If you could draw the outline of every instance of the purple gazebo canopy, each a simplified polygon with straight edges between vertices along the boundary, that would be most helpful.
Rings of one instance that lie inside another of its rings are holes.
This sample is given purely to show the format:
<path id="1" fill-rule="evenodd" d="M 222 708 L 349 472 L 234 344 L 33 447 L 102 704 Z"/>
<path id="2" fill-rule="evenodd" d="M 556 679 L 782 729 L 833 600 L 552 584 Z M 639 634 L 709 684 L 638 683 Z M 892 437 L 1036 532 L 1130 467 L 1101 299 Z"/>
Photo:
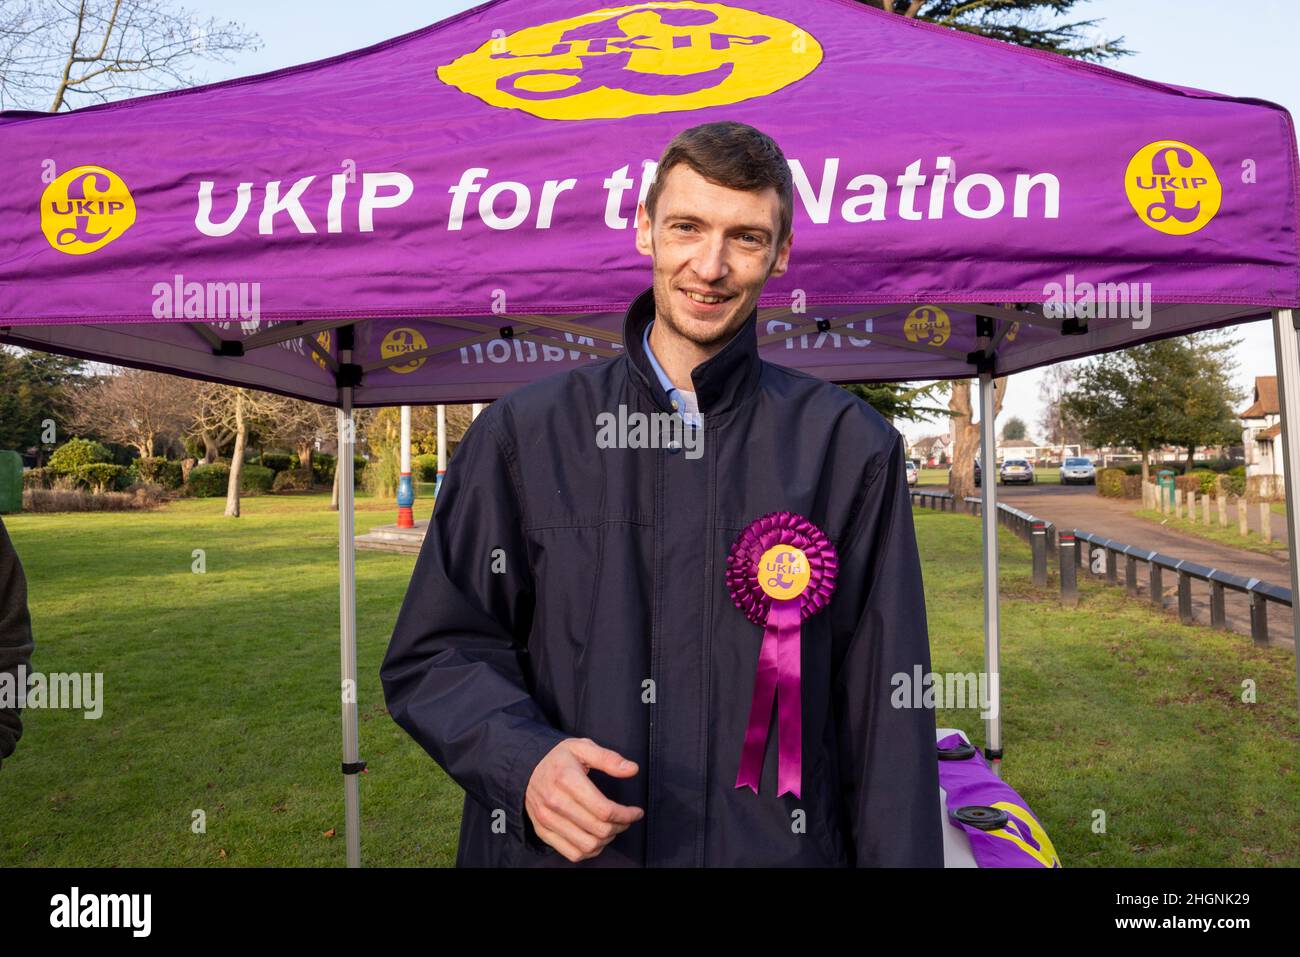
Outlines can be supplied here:
<path id="1" fill-rule="evenodd" d="M 643 5 L 601 10 L 567 0 L 496 0 L 430 27 L 355 53 L 245 79 L 58 114 L 0 113 L 0 149 L 8 174 L 0 184 L 0 341 L 267 389 L 337 405 L 340 383 L 355 382 L 356 406 L 489 400 L 531 380 L 617 352 L 622 311 L 650 281 L 649 262 L 633 248 L 636 206 L 670 137 L 687 126 L 727 118 L 768 132 L 788 155 L 796 181 L 791 269 L 767 285 L 759 313 L 764 358 L 839 382 L 967 377 L 981 366 L 1005 373 L 1198 329 L 1268 317 L 1270 309 L 1300 305 L 1295 134 L 1288 112 L 1275 104 L 1151 82 L 1085 63 L 931 26 L 850 2 Z M 1111 304 L 1110 319 L 1045 312 L 1045 300 L 1085 303 L 1090 288 Z M 354 325 L 356 368 L 338 369 L 340 326 Z"/>

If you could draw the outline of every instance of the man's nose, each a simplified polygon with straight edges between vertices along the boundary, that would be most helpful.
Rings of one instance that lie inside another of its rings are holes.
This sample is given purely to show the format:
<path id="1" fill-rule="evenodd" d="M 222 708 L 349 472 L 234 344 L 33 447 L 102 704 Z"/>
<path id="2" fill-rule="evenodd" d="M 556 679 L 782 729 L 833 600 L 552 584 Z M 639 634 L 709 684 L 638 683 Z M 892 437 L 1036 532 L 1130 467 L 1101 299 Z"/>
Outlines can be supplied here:
<path id="1" fill-rule="evenodd" d="M 704 246 L 698 253 L 693 264 L 696 272 L 702 284 L 711 284 L 726 276 L 729 271 L 726 260 L 726 237 L 715 237 L 709 239 Z"/>

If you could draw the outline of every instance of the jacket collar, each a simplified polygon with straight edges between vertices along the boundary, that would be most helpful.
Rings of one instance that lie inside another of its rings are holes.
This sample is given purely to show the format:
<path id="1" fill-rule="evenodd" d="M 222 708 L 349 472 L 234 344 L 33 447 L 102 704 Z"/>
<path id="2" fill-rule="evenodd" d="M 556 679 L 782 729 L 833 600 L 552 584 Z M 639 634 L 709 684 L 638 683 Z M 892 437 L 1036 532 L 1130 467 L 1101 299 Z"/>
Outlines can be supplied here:
<path id="1" fill-rule="evenodd" d="M 745 323 L 725 346 L 706 361 L 693 368 L 691 376 L 700 411 L 706 423 L 710 415 L 716 415 L 733 409 L 750 397 L 757 385 L 761 369 L 761 360 L 758 353 L 756 325 L 758 309 L 756 305 Z M 671 412 L 671 402 L 654 372 L 643 345 L 644 330 L 655 317 L 654 289 L 652 285 L 638 295 L 631 303 L 624 317 L 623 342 L 634 379 L 659 407 Z"/>

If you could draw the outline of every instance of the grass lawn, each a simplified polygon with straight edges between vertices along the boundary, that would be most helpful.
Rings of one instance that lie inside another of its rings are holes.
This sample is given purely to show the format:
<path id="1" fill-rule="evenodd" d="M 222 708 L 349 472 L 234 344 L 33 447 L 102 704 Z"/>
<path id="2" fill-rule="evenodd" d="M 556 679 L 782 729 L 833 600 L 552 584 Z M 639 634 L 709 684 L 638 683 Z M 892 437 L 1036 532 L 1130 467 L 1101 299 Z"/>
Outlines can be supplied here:
<path id="1" fill-rule="evenodd" d="M 1275 540 L 1266 544 L 1261 535 L 1252 529 L 1244 537 L 1240 534 L 1236 519 L 1231 519 L 1227 527 L 1218 526 L 1217 505 L 1211 508 L 1211 524 L 1208 526 L 1200 522 L 1193 523 L 1185 517 L 1181 518 L 1152 509 L 1137 509 L 1133 514 L 1137 517 L 1148 520 L 1199 538 L 1234 547 L 1263 554 L 1287 556 L 1288 550 L 1286 542 Z M 1201 514 L 1198 506 L 1198 516 Z"/>
<path id="2" fill-rule="evenodd" d="M 104 672 L 104 715 L 88 721 L 78 711 L 28 710 L 19 749 L 0 772 L 0 866 L 343 865 L 344 859 L 338 692 L 336 521 L 325 496 L 246 498 L 242 519 L 223 519 L 221 500 L 184 500 L 152 513 L 6 516 L 29 579 L 38 671 Z M 1081 607 L 1067 611 L 1028 583 L 1028 546 L 1002 534 L 1004 776 L 1042 819 L 1066 866 L 1300 865 L 1295 667 L 1288 652 L 1254 648 L 1247 638 L 1179 624 L 1099 583 L 1081 582 Z M 377 672 L 415 557 L 366 551 L 357 553 L 357 602 L 361 721 L 363 860 L 370 865 L 446 866 L 454 862 L 462 792 L 385 713 Z M 969 672 L 982 667 L 978 520 L 965 515 L 917 510 L 935 671 Z M 358 501 L 357 530 L 395 521 L 395 506 L 363 498 Z M 938 721 L 984 741 L 978 709 L 939 712 Z M 1259 704 L 1240 702 L 1242 681 L 1255 681 Z M 193 549 L 205 550 L 206 573 L 192 572 Z M 206 813 L 206 834 L 190 830 L 195 810 Z M 1106 814 L 1105 834 L 1092 829 L 1098 810 Z M 427 516 L 428 498 L 417 501 L 417 516 Z"/>

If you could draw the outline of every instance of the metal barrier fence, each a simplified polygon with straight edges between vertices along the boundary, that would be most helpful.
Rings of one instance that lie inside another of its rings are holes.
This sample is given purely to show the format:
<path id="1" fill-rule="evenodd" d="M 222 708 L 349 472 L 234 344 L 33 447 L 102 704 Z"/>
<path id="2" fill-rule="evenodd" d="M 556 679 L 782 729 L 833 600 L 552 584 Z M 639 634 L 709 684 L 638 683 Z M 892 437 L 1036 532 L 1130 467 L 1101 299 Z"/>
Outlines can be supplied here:
<path id="1" fill-rule="evenodd" d="M 1251 636 L 1256 645 L 1268 643 L 1268 602 L 1274 602 L 1289 610 L 1292 605 L 1292 590 L 1257 578 L 1247 578 L 1165 554 L 1140 548 L 1078 529 L 1057 529 L 1053 524 L 1007 504 L 998 503 L 998 521 L 1031 545 L 1034 585 L 1047 586 L 1047 565 L 1053 551 L 1058 563 L 1062 605 L 1077 605 L 1077 573 L 1080 568 L 1095 579 L 1118 585 L 1121 561 L 1127 593 L 1136 597 L 1139 593 L 1139 564 L 1145 564 L 1150 602 L 1163 609 L 1164 573 L 1177 575 L 1177 603 L 1180 622 L 1195 623 L 1192 604 L 1192 581 L 1204 581 L 1209 587 L 1210 626 L 1227 631 L 1225 592 L 1241 593 L 1249 603 Z M 911 491 L 912 503 L 943 511 L 956 511 L 956 500 L 949 492 Z M 967 495 L 962 503 L 966 512 L 979 516 L 983 507 L 981 498 Z"/>

